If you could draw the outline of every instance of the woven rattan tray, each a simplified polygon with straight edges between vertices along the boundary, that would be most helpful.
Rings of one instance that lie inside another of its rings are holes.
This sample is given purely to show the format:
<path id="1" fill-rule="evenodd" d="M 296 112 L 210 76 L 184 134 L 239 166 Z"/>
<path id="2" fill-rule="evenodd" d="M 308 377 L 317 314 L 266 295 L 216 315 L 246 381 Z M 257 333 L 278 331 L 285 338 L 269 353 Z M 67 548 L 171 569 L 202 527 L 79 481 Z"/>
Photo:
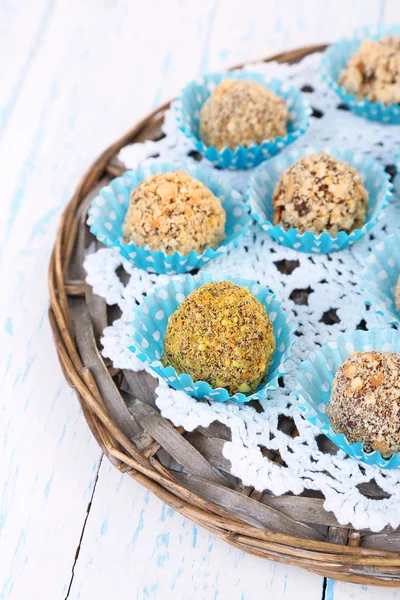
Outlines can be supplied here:
<path id="1" fill-rule="evenodd" d="M 200 428 L 190 433 L 175 427 L 161 416 L 155 405 L 155 380 L 144 372 L 138 373 L 117 370 L 99 354 L 99 338 L 104 328 L 118 316 L 116 309 L 112 309 L 85 284 L 83 261 L 86 247 L 94 241 L 86 225 L 86 214 L 91 200 L 99 189 L 124 170 L 116 157 L 120 149 L 129 143 L 160 139 L 164 113 L 169 105 L 165 105 L 150 114 L 102 154 L 86 173 L 64 213 L 50 262 L 49 281 L 51 303 L 49 314 L 60 361 L 68 383 L 75 389 L 88 425 L 102 449 L 114 465 L 153 492 L 168 505 L 241 550 L 272 560 L 294 564 L 324 576 L 359 583 L 400 587 L 400 531 L 385 530 L 377 535 L 368 530 L 358 531 L 339 524 L 333 514 L 324 510 L 322 493 L 310 492 L 297 496 L 287 494 L 277 497 L 245 487 L 230 475 L 230 463 L 222 454 L 224 442 L 230 439 L 230 429 L 215 421 L 208 429 Z M 325 47 L 315 46 L 286 53 L 266 59 L 293 63 Z M 280 427 L 295 437 L 296 430 L 292 419 L 283 419 Z M 367 484 L 363 492 L 373 498 L 382 498 L 381 491 Z M 321 435 L 321 448 L 327 452 L 332 450 L 331 442 Z M 282 460 L 280 456 L 267 450 L 266 457 L 278 463 Z M 174 468 L 165 468 L 166 459 L 173 459 Z"/>

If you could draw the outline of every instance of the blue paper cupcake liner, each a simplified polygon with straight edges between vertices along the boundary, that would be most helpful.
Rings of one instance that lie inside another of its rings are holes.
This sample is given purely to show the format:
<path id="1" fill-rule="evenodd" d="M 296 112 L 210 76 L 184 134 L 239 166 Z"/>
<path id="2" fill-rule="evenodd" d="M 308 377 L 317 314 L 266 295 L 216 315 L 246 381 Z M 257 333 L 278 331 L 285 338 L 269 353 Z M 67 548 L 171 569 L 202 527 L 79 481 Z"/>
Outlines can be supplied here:
<path id="1" fill-rule="evenodd" d="M 174 104 L 176 118 L 180 129 L 193 143 L 196 149 L 213 164 L 225 169 L 248 169 L 275 155 L 302 135 L 309 128 L 311 110 L 308 102 L 300 91 L 286 83 L 275 78 L 270 80 L 266 79 L 262 74 L 244 71 L 231 71 L 227 72 L 206 75 L 195 81 L 191 81 L 183 90 L 180 96 Z M 219 150 L 212 146 L 204 145 L 199 136 L 199 121 L 201 108 L 216 86 L 225 78 L 256 81 L 266 86 L 286 101 L 290 114 L 290 119 L 287 136 L 278 137 L 271 141 L 265 141 L 261 144 L 252 144 L 247 147 L 241 145 L 233 150 L 227 147 Z"/>
<path id="2" fill-rule="evenodd" d="M 329 419 L 325 412 L 326 407 L 330 399 L 332 382 L 338 369 L 345 361 L 351 353 L 356 351 L 361 352 L 374 350 L 400 353 L 400 333 L 394 330 L 382 330 L 374 329 L 369 331 L 358 331 L 340 336 L 336 342 L 329 342 L 314 352 L 309 359 L 300 364 L 300 368 L 297 377 L 297 385 L 295 394 L 298 400 L 299 406 L 305 418 L 320 429 L 336 446 L 350 456 L 366 464 L 384 469 L 392 469 L 400 466 L 400 455 L 394 455 L 389 458 L 385 458 L 377 451 L 369 453 L 365 452 L 361 443 L 349 443 L 344 435 L 335 433 L 331 427 Z"/>
<path id="3" fill-rule="evenodd" d="M 226 277 L 213 277 L 207 274 L 200 273 L 194 277 L 189 276 L 180 281 L 172 280 L 165 286 L 156 287 L 153 293 L 144 298 L 142 303 L 134 311 L 131 325 L 135 332 L 130 336 L 131 344 L 128 348 L 144 363 L 149 366 L 171 386 L 175 389 L 184 391 L 195 398 L 224 402 L 230 400 L 234 402 L 241 403 L 265 397 L 269 391 L 279 388 L 278 378 L 286 373 L 285 364 L 289 357 L 291 348 L 295 340 L 293 332 L 293 324 L 288 321 L 288 316 L 281 308 L 281 304 L 267 288 L 260 285 L 255 281 Z M 265 307 L 273 326 L 276 343 L 276 349 L 267 375 L 266 382 L 261 384 L 254 393 L 247 395 L 240 393 L 230 396 L 226 389 L 220 388 L 213 389 L 209 384 L 203 381 L 194 382 L 191 376 L 187 374 L 177 374 L 176 370 L 170 366 L 164 367 L 160 361 L 163 354 L 163 341 L 169 318 L 190 293 L 211 281 L 230 281 L 235 284 L 248 287 L 249 290 Z"/>
<path id="4" fill-rule="evenodd" d="M 154 164 L 125 172 L 123 176 L 113 179 L 110 184 L 102 188 L 94 199 L 88 212 L 87 222 L 91 231 L 105 246 L 118 248 L 122 256 L 137 267 L 152 273 L 165 274 L 180 274 L 189 272 L 202 266 L 217 256 L 238 245 L 239 239 L 247 233 L 251 220 L 248 209 L 241 196 L 236 190 L 232 190 L 219 174 L 209 169 L 201 168 L 194 164 L 190 164 L 154 163 Z M 139 183 L 149 175 L 181 169 L 187 171 L 191 176 L 199 180 L 219 198 L 226 213 L 225 238 L 216 249 L 208 248 L 201 254 L 192 251 L 187 255 L 182 255 L 179 251 L 169 255 L 162 250 L 153 253 L 148 246 L 139 247 L 132 243 L 125 244 L 123 236 L 123 225 L 126 213 L 129 207 L 131 193 Z"/>
<path id="5" fill-rule="evenodd" d="M 387 323 L 400 326 L 400 314 L 396 307 L 394 293 L 397 282 L 400 276 L 400 233 L 397 232 L 375 245 L 371 252 L 366 260 L 366 266 L 362 274 L 361 290 L 363 291 L 365 302 L 371 306 L 380 315 L 384 317 Z"/>
<path id="6" fill-rule="evenodd" d="M 365 39 L 378 39 L 384 35 L 391 34 L 400 35 L 400 25 L 394 25 L 389 27 L 381 26 L 374 26 L 364 27 L 356 30 L 351 38 L 342 38 L 337 42 L 328 48 L 323 57 L 321 64 L 323 78 L 349 108 L 358 115 L 374 121 L 379 121 L 388 124 L 400 124 L 400 105 L 394 103 L 387 106 L 381 103 L 375 103 L 371 102 L 367 99 L 359 99 L 353 94 L 349 94 L 339 85 L 338 81 L 340 73 Z"/>
<path id="7" fill-rule="evenodd" d="M 382 216 L 391 196 L 392 185 L 387 174 L 379 163 L 373 159 L 351 150 L 340 150 L 336 148 L 326 147 L 317 149 L 309 147 L 305 149 L 287 151 L 258 167 L 251 176 L 247 190 L 247 200 L 253 219 L 276 240 L 281 244 L 299 251 L 310 253 L 326 253 L 335 252 L 348 247 L 361 238 L 375 225 Z M 362 175 L 364 185 L 369 195 L 369 204 L 366 222 L 360 229 L 356 229 L 349 234 L 340 231 L 335 239 L 327 231 L 317 235 L 310 231 L 300 234 L 297 229 L 292 228 L 288 230 L 279 225 L 273 225 L 273 212 L 272 199 L 275 188 L 279 180 L 280 174 L 302 157 L 321 150 L 351 165 Z"/>

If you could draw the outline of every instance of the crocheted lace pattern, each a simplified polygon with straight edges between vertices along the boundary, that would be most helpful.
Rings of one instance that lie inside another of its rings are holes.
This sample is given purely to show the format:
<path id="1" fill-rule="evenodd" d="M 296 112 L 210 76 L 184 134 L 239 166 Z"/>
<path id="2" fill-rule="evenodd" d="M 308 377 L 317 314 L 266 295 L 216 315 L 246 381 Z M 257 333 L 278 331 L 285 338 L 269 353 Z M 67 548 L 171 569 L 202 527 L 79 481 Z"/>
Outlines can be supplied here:
<path id="1" fill-rule="evenodd" d="M 219 421 L 231 428 L 232 438 L 224 444 L 224 456 L 231 462 L 231 473 L 259 491 L 268 490 L 277 496 L 289 492 L 299 494 L 308 489 L 321 491 L 325 498 L 324 509 L 333 512 L 340 523 L 378 531 L 387 526 L 400 526 L 400 470 L 386 471 L 360 464 L 340 451 L 333 455 L 322 450 L 320 431 L 302 417 L 293 394 L 298 363 L 309 357 L 315 348 L 345 332 L 360 328 L 385 327 L 384 320 L 366 307 L 359 289 L 362 266 L 378 241 L 395 230 L 400 218 L 400 196 L 396 190 L 384 216 L 372 231 L 350 249 L 331 255 L 307 255 L 279 245 L 265 232 L 255 224 L 238 247 L 205 265 L 203 271 L 258 280 L 275 293 L 297 326 L 297 338 L 282 387 L 260 402 L 264 412 L 257 412 L 253 406 L 199 402 L 180 391 L 174 391 L 161 380 L 156 391 L 158 407 L 164 417 L 189 431 Z M 315 54 L 294 65 L 267 63 L 249 65 L 249 69 L 289 80 L 307 95 L 313 110 L 312 124 L 307 133 L 294 143 L 293 147 L 323 147 L 328 144 L 352 149 L 373 156 L 390 169 L 397 149 L 400 128 L 363 120 L 344 108 L 339 98 L 321 82 L 319 67 L 321 55 Z M 121 318 L 105 329 L 102 340 L 104 356 L 110 358 L 116 368 L 139 370 L 144 367 L 126 347 L 131 310 L 157 284 L 166 283 L 168 276 L 151 274 L 138 270 L 120 257 L 117 250 L 100 249 L 86 257 L 87 284 L 110 305 L 117 304 L 123 312 Z M 171 161 L 179 164 L 199 159 L 207 168 L 212 166 L 195 153 L 190 143 L 178 129 L 172 109 L 167 112 L 163 128 L 165 136 L 161 141 L 129 145 L 121 151 L 119 157 L 128 169 L 156 161 Z M 240 191 L 244 193 L 251 171 L 219 171 Z M 385 492 L 385 498 L 377 500 L 363 495 L 358 486 L 373 481 Z M 294 438 L 279 427 L 283 417 L 297 429 L 298 435 Z M 280 454 L 282 464 L 275 464 L 262 453 L 264 448 Z M 116 272 L 122 266 L 130 276 L 128 284 L 124 285 Z"/>

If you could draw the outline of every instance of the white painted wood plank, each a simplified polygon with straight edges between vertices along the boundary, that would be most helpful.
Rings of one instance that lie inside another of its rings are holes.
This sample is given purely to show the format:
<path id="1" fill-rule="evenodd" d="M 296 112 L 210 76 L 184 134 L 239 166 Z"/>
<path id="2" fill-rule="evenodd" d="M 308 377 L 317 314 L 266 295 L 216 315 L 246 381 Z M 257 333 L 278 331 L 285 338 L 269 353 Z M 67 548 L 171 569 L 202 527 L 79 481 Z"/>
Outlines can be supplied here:
<path id="1" fill-rule="evenodd" d="M 35 234 L 32 243 L 36 243 L 35 225 L 42 232 L 50 227 L 53 233 L 61 210 L 84 171 L 101 150 L 125 132 L 127 128 L 150 110 L 176 93 L 182 85 L 198 71 L 202 56 L 207 23 L 213 0 L 201 2 L 196 13 L 189 2 L 178 1 L 160 4 L 155 0 L 142 3 L 120 2 L 116 4 L 73 0 L 69 2 L 60 2 L 53 14 L 52 25 L 47 32 L 26 79 L 23 92 L 17 100 L 12 117 L 0 141 L 0 157 L 8 166 L 0 203 L 9 201 L 0 224 L 0 238 L 7 241 L 7 257 L 18 253 L 19 242 L 13 233 L 17 228 L 20 236 Z M 166 25 L 171 16 L 174 20 L 171 27 Z"/>
<path id="2" fill-rule="evenodd" d="M 377 22 L 380 16 L 381 0 L 357 0 L 334 2 L 327 0 L 304 0 L 293 2 L 293 0 L 253 0 L 247 3 L 240 0 L 220 0 L 213 23 L 209 49 L 203 64 L 204 71 L 218 70 L 246 60 L 252 60 L 301 46 L 330 42 L 360 26 Z"/>
<path id="3" fill-rule="evenodd" d="M 48 24 L 51 14 L 54 0 L 37 0 L 33 2 L 29 0 L 1 0 L 0 5 L 0 120 L 0 131 L 2 130 L 11 111 L 22 85 L 28 69 L 39 44 L 42 35 Z"/>
<path id="4" fill-rule="evenodd" d="M 49 243 L 32 248 L 33 239 L 19 237 L 20 243 L 13 256 L 3 253 L 0 344 L 3 350 L 0 362 L 1 386 L 3 402 L 0 429 L 2 452 L 0 469 L 0 598 L 21 598 L 30 596 L 40 573 L 42 598 L 62 597 L 70 580 L 73 560 L 96 476 L 101 454 L 84 421 L 74 394 L 67 386 L 58 364 L 46 313 L 48 301 L 45 266 L 49 255 Z M 0 70 L 1 74 L 0 129 L 12 120 L 12 113 L 49 21 L 53 2 L 39 0 L 35 3 L 22 1 L 1 3 L 0 36 Z M 12 131 L 22 149 L 31 142 L 24 139 L 24 131 L 13 127 Z M 13 156 L 15 173 L 19 173 L 19 183 L 26 174 L 20 174 L 22 153 Z M 36 214 L 39 219 L 47 209 L 39 200 Z M 12 172 L 10 162 L 5 160 L 3 174 Z M 2 193 L 1 205 L 5 210 L 9 197 Z M 40 223 L 34 219 L 31 223 L 38 226 L 37 234 L 41 234 Z M 52 562 L 51 577 L 44 576 Z M 42 96 L 39 85 L 34 96 Z M 18 193 L 27 193 L 21 184 Z M 9 284 L 5 285 L 6 277 L 10 277 Z"/>
<path id="5" fill-rule="evenodd" d="M 400 3 L 396 0 L 384 0 L 383 5 L 383 22 L 388 25 L 396 24 L 400 24 Z"/>
<path id="6" fill-rule="evenodd" d="M 400 589 L 395 589 L 372 586 L 367 586 L 348 583 L 328 579 L 327 582 L 325 600 L 398 600 L 400 597 Z"/>
<path id="7" fill-rule="evenodd" d="M 34 262 L 46 265 L 47 253 L 38 252 L 35 257 L 25 257 L 27 272 L 19 271 L 20 287 L 14 289 L 12 297 L 13 311 L 4 312 L 0 341 L 6 360 L 0 372 L 3 380 L 1 387 L 3 402 L 0 423 L 1 458 L 0 463 L 0 598 L 28 598 L 35 582 L 40 584 L 43 599 L 61 598 L 69 581 L 74 557 L 87 507 L 89 503 L 101 453 L 85 422 L 73 391 L 69 390 L 57 362 L 45 310 L 47 299 L 44 274 L 31 286 L 27 274 L 28 268 L 35 270 Z"/>
<path id="8" fill-rule="evenodd" d="M 173 598 L 178 600 L 209 599 L 251 600 L 256 597 L 291 600 L 321 600 L 322 578 L 297 568 L 271 562 L 248 555 L 228 545 L 167 507 L 156 498 L 127 476 L 121 476 L 107 461 L 103 461 L 92 507 L 89 515 L 72 585 L 71 598 L 106 600 L 113 597 L 117 586 L 119 600 L 143 599 L 162 600 Z"/>

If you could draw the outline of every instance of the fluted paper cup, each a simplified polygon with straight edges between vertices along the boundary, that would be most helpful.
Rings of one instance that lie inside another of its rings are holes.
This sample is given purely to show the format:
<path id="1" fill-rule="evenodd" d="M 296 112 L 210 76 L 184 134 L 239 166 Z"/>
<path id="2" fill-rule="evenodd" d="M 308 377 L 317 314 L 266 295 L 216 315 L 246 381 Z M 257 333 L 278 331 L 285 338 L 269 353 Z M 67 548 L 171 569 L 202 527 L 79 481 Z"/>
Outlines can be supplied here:
<path id="1" fill-rule="evenodd" d="M 295 394 L 304 417 L 319 429 L 340 449 L 350 456 L 361 462 L 384 469 L 391 469 L 400 467 L 400 456 L 396 455 L 386 458 L 376 451 L 367 453 L 361 443 L 349 443 L 344 435 L 336 433 L 331 427 L 329 418 L 324 411 L 330 399 L 332 383 L 338 369 L 345 361 L 352 352 L 364 352 L 373 350 L 400 353 L 400 333 L 394 330 L 382 330 L 374 329 L 366 332 L 359 330 L 339 337 L 336 342 L 329 342 L 316 350 L 309 359 L 300 364 Z"/>
<path id="2" fill-rule="evenodd" d="M 286 373 L 285 364 L 290 356 L 291 348 L 294 342 L 293 325 L 289 321 L 287 313 L 282 310 L 280 303 L 267 287 L 262 286 L 255 281 L 226 277 L 213 277 L 207 274 L 200 273 L 195 276 L 188 276 L 180 281 L 172 280 L 165 286 L 156 287 L 153 293 L 144 298 L 142 302 L 133 313 L 133 319 L 131 325 L 134 331 L 130 338 L 129 347 L 141 361 L 150 367 L 172 387 L 178 390 L 182 390 L 196 398 L 222 402 L 230 400 L 239 403 L 266 397 L 268 392 L 279 387 L 278 378 Z M 189 374 L 178 374 L 174 368 L 170 366 L 164 367 L 161 361 L 163 353 L 163 341 L 169 318 L 190 293 L 211 281 L 228 281 L 241 286 L 246 286 L 249 290 L 264 306 L 272 323 L 276 342 L 276 348 L 265 381 L 261 383 L 254 393 L 246 395 L 242 393 L 238 393 L 231 396 L 227 390 L 223 388 L 214 389 L 207 383 L 203 381 L 194 381 Z"/>
<path id="3" fill-rule="evenodd" d="M 116 247 L 124 258 L 139 268 L 153 273 L 164 274 L 179 274 L 186 273 L 199 268 L 217 256 L 236 246 L 240 238 L 246 234 L 251 223 L 248 208 L 244 202 L 240 193 L 233 189 L 223 179 L 218 172 L 191 164 L 154 163 L 154 164 L 125 172 L 123 176 L 113 179 L 110 184 L 102 188 L 94 199 L 88 212 L 88 224 L 92 233 L 103 243 L 109 247 Z M 130 202 L 131 192 L 149 175 L 168 172 L 174 170 L 184 170 L 200 181 L 219 198 L 226 213 L 225 238 L 216 249 L 208 248 L 202 253 L 192 251 L 186 255 L 176 252 L 170 255 L 161 250 L 154 252 L 147 246 L 139 247 L 132 242 L 125 244 L 123 233 L 123 224 Z"/>
<path id="4" fill-rule="evenodd" d="M 275 155 L 302 135 L 309 128 L 311 110 L 307 101 L 303 94 L 288 83 L 275 78 L 268 80 L 264 75 L 252 72 L 236 70 L 206 75 L 189 83 L 183 90 L 180 96 L 174 104 L 175 114 L 180 130 L 190 139 L 197 150 L 212 163 L 224 169 L 248 169 Z M 254 81 L 263 84 L 279 96 L 283 98 L 290 112 L 287 135 L 270 140 L 266 140 L 259 144 L 254 143 L 246 147 L 241 145 L 233 149 L 226 147 L 220 150 L 212 146 L 208 146 L 200 139 L 199 128 L 200 110 L 206 100 L 217 86 L 225 78 Z"/>

